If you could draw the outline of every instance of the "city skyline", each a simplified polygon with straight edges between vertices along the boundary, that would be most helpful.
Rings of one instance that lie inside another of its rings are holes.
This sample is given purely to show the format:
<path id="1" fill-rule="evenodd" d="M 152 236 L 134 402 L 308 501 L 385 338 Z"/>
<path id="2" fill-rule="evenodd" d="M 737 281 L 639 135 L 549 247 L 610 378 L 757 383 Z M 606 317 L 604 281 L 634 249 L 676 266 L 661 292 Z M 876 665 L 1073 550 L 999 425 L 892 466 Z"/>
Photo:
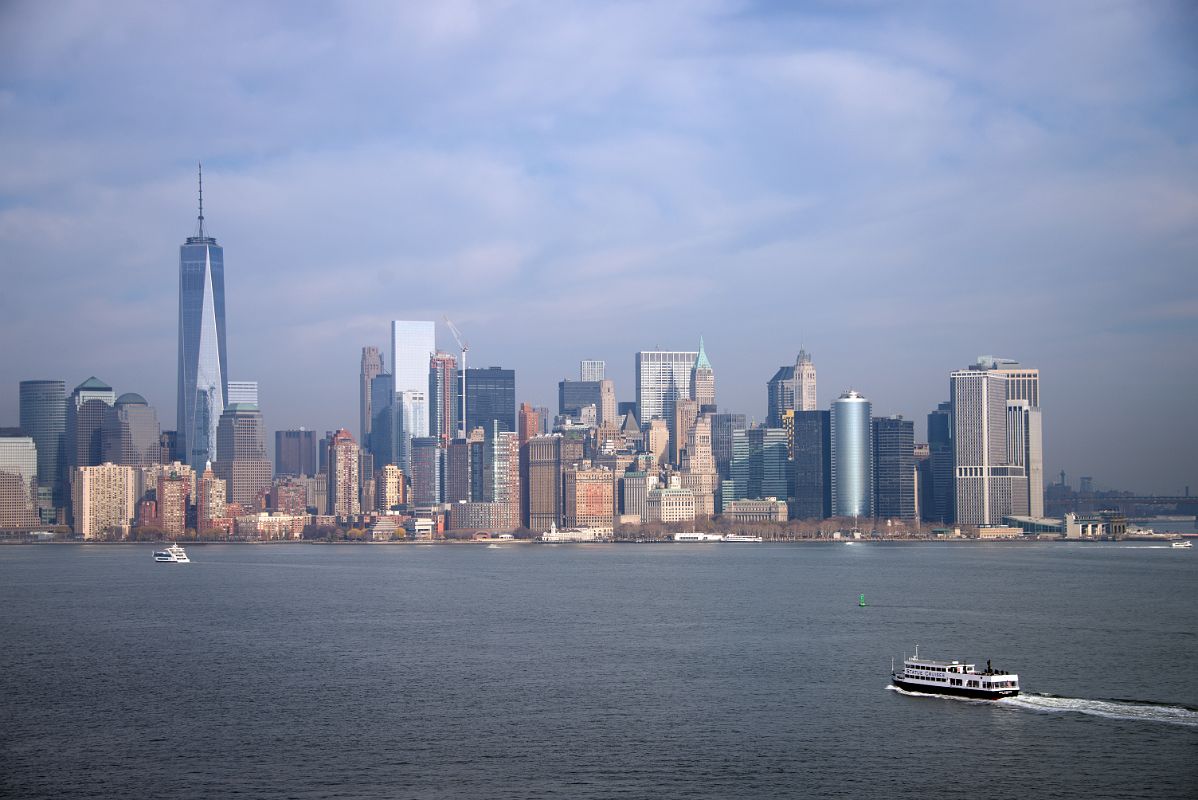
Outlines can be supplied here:
<path id="1" fill-rule="evenodd" d="M 1044 477 L 1094 475 L 1096 485 L 1179 495 L 1197 471 L 1198 423 L 1189 410 L 1198 359 L 1198 296 L 1187 278 L 1198 214 L 1196 162 L 1186 144 L 1195 114 L 1194 17 L 1183 5 L 970 9 L 957 16 L 875 8 L 855 14 L 791 12 L 715 4 L 694 10 L 593 8 L 592 28 L 606 31 L 588 67 L 560 46 L 569 11 L 402 9 L 362 45 L 363 61 L 334 66 L 311 54 L 316 21 L 299 13 L 284 31 L 298 44 L 284 65 L 220 56 L 159 78 L 152 67 L 220 17 L 181 9 L 140 21 L 122 9 L 77 8 L 70 21 L 32 5 L 4 9 L 4 63 L 0 255 L 11 270 L 0 334 L 10 344 L 0 362 L 13 387 L 0 397 L 0 420 L 17 423 L 19 380 L 55 379 L 71 387 L 92 375 L 149 400 L 163 429 L 179 429 L 173 415 L 179 244 L 194 229 L 196 160 L 205 161 L 206 232 L 227 248 L 228 374 L 258 379 L 266 430 L 353 428 L 361 346 L 388 351 L 389 321 L 454 318 L 472 344 L 471 366 L 515 369 L 518 401 L 553 407 L 556 382 L 574 377 L 579 359 L 604 360 L 620 401 L 633 400 L 633 353 L 648 349 L 690 349 L 701 335 L 719 375 L 719 409 L 765 420 L 765 381 L 805 347 L 819 366 L 819 409 L 851 386 L 870 398 L 878 415 L 903 414 L 924 441 L 924 417 L 949 396 L 947 375 L 985 352 L 1015 358 L 1043 372 Z M 338 109 L 337 80 L 377 93 L 377 113 L 356 107 L 365 135 L 314 118 L 287 97 L 306 96 L 306 106 Z M 215 47 L 243 48 L 277 23 L 246 12 Z M 366 81 L 372 72 L 392 77 L 462 71 L 459 100 L 438 80 Z M 326 22 L 333 39 L 362 34 L 361 19 L 348 9 Z M 500 122 L 494 137 L 475 135 L 481 113 Z M 229 128 L 215 136 L 203 120 L 223 111 Z M 276 118 L 235 113 L 261 100 Z M 292 83 L 328 66 L 331 82 Z M 261 99 L 227 88 L 253 78 Z M 437 346 L 456 353 L 453 339 L 438 325 Z M 98 106 L 93 81 L 115 88 Z M 627 125 L 594 125 L 611 111 Z M 423 48 L 390 46 L 416 35 Z M 1036 36 L 1011 37 L 1031 20 Z M 411 99 L 412 118 L 394 110 Z"/>

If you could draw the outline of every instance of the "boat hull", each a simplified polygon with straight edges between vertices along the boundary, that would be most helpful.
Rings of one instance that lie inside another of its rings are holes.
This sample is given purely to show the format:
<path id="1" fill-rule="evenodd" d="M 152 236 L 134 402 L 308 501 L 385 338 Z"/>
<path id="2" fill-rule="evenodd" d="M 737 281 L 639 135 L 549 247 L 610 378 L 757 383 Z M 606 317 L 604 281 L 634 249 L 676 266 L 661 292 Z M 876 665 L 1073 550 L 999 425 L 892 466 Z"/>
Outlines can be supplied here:
<path id="1" fill-rule="evenodd" d="M 901 677 L 892 675 L 892 683 L 898 688 L 906 691 L 930 694 L 963 697 L 974 699 L 995 700 L 1019 695 L 1019 689 L 985 690 L 965 687 L 947 686 L 942 684 L 936 685 L 930 685 L 903 680 Z"/>

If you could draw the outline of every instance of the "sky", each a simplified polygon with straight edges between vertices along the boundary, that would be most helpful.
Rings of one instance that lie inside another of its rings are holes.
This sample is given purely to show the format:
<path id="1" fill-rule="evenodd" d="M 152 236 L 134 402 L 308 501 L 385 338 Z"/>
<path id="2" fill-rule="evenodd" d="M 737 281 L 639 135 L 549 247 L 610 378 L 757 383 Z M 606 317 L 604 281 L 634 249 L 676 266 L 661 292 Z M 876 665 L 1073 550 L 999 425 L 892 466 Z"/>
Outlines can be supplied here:
<path id="1" fill-rule="evenodd" d="M 91 375 L 148 398 L 166 429 L 175 421 L 178 246 L 196 230 L 196 162 L 204 162 L 205 229 L 225 248 L 229 377 L 258 381 L 267 429 L 347 427 L 356 434 L 360 347 L 388 349 L 390 319 L 437 319 L 439 346 L 457 349 L 441 319 L 449 315 L 470 341 L 470 365 L 516 368 L 518 401 L 556 406 L 556 381 L 576 377 L 580 358 L 605 359 L 621 400 L 634 400 L 634 352 L 650 348 L 693 350 L 704 336 L 722 408 L 764 420 L 767 380 L 805 346 L 818 368 L 821 408 L 850 386 L 870 398 L 876 415 L 904 414 L 922 438 L 926 414 L 948 396 L 948 374 L 989 353 L 1041 369 L 1046 472 L 1093 476 L 1096 487 L 1174 494 L 1198 485 L 1198 9 L 1190 2 L 968 3 L 521 2 L 442 0 L 434 3 L 0 2 L 0 376 L 0 425 L 17 424 L 19 380 L 61 377 L 70 388 Z"/>

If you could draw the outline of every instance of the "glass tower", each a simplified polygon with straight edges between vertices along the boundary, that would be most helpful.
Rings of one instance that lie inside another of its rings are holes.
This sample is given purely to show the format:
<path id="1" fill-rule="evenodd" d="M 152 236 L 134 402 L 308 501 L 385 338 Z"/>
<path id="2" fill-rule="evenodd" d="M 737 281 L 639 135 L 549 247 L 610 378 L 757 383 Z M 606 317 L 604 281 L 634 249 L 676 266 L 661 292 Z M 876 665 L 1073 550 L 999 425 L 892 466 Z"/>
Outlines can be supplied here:
<path id="1" fill-rule="evenodd" d="M 66 477 L 66 404 L 65 383 L 60 380 L 28 380 L 20 382 L 20 403 L 19 416 L 20 426 L 35 442 L 37 454 L 37 479 L 39 494 L 39 504 L 45 509 L 66 507 L 67 493 L 64 489 Z"/>
<path id="2" fill-rule="evenodd" d="M 871 431 L 871 403 L 857 392 L 849 390 L 831 405 L 830 424 L 832 517 L 873 517 L 874 464 Z"/>
<path id="3" fill-rule="evenodd" d="M 179 454 L 194 470 L 201 471 L 207 461 L 216 460 L 216 434 L 218 422 L 228 402 L 223 251 L 214 238 L 204 235 L 201 180 L 197 235 L 189 237 L 180 248 L 177 410 L 177 437 Z"/>

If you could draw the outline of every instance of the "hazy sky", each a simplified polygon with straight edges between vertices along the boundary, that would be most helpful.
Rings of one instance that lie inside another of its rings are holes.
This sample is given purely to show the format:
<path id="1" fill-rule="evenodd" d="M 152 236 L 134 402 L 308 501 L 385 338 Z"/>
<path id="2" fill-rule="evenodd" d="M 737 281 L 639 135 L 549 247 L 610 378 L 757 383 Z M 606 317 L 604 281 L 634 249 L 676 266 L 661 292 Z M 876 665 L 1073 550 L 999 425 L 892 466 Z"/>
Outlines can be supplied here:
<path id="1" fill-rule="evenodd" d="M 1047 471 L 1094 475 L 1096 485 L 1175 493 L 1198 480 L 1198 6 L 1185 2 L 821 3 L 426 2 L 422 3 L 0 3 L 0 376 L 0 424 L 16 424 L 19 379 L 58 377 L 72 386 L 92 374 L 147 397 L 169 429 L 175 410 L 178 245 L 195 230 L 195 161 L 204 161 L 207 229 L 225 248 L 230 377 L 259 381 L 267 427 L 357 428 L 357 372 L 361 345 L 388 347 L 389 319 L 454 319 L 471 343 L 471 364 L 515 367 L 518 399 L 555 406 L 557 379 L 576 376 L 579 358 L 605 358 L 621 399 L 633 399 L 633 353 L 640 348 L 693 349 L 704 335 L 722 407 L 764 418 L 766 380 L 805 344 L 818 366 L 821 407 L 851 385 L 873 400 L 876 413 L 913 417 L 921 437 L 926 413 L 948 395 L 948 373 L 990 353 L 1041 368 Z"/>

